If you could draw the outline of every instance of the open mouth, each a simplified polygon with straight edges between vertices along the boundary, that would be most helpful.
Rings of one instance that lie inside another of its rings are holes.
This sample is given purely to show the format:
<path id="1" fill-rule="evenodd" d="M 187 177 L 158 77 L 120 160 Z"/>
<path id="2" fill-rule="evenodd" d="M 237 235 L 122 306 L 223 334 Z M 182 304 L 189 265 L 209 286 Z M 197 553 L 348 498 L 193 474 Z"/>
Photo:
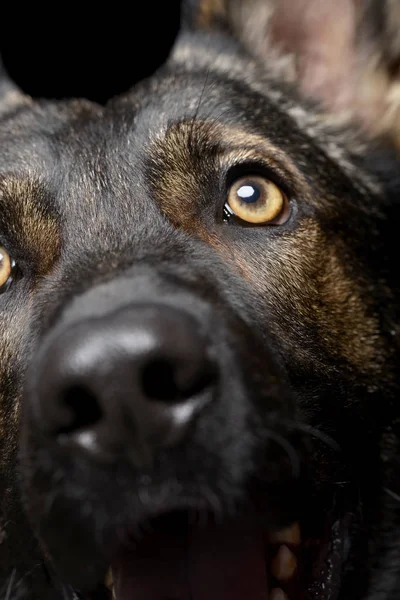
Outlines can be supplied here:
<path id="1" fill-rule="evenodd" d="M 175 511 L 151 520 L 139 535 L 121 547 L 99 590 L 88 596 L 78 596 L 90 600 L 244 600 L 336 600 L 340 592 L 343 568 L 350 551 L 350 514 L 336 518 L 332 514 L 303 523 L 296 523 L 285 529 L 272 533 L 266 533 L 241 521 L 215 524 L 209 515 L 195 515 L 186 511 Z"/>

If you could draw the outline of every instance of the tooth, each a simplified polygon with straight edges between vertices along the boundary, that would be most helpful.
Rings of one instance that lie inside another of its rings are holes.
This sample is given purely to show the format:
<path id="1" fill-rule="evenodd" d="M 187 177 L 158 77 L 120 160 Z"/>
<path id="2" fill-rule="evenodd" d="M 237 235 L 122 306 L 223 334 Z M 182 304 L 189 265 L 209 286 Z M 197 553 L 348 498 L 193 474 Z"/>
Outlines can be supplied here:
<path id="1" fill-rule="evenodd" d="M 271 572 L 274 577 L 278 580 L 284 582 L 290 580 L 293 576 L 295 572 L 297 565 L 297 561 L 295 556 L 287 546 L 281 545 L 277 554 L 271 562 Z"/>
<path id="2" fill-rule="evenodd" d="M 271 543 L 288 544 L 299 545 L 301 541 L 301 535 L 299 523 L 294 523 L 291 527 L 269 534 L 269 540 Z"/>
<path id="3" fill-rule="evenodd" d="M 104 584 L 111 592 L 113 589 L 113 585 L 114 587 L 113 581 L 113 577 L 112 570 L 110 567 L 109 570 L 108 570 L 104 580 Z"/>
<path id="4" fill-rule="evenodd" d="M 288 598 L 286 594 L 284 593 L 282 589 L 278 588 L 274 588 L 269 596 L 270 600 L 288 600 Z"/>

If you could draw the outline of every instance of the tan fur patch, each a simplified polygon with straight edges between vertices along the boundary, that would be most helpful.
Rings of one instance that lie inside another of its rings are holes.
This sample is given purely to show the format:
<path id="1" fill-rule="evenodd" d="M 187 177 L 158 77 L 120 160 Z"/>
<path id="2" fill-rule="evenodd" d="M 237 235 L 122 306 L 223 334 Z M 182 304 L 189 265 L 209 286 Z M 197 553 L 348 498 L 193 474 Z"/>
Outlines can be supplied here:
<path id="1" fill-rule="evenodd" d="M 221 20 L 225 15 L 225 0 L 200 0 L 199 7 L 196 21 L 199 27 L 208 28 L 212 26 L 216 20 Z"/>
<path id="2" fill-rule="evenodd" d="M 13 389 L 12 374 L 12 370 L 19 361 L 24 351 L 21 333 L 27 330 L 30 311 L 30 300 L 28 297 L 27 304 L 22 308 L 14 306 L 6 312 L 0 312 L 0 371 L 1 375 L 0 380 L 1 385 L 0 392 L 0 444 L 1 448 L 0 457 L 0 471 L 3 465 L 9 464 L 10 458 L 15 451 L 17 441 L 16 437 L 18 432 L 20 413 L 20 400 L 19 398 L 20 390 L 14 390 L 15 397 L 5 397 L 3 390 L 8 390 Z"/>
<path id="3" fill-rule="evenodd" d="M 308 219 L 293 231 L 277 240 L 272 252 L 267 252 L 259 245 L 248 248 L 238 248 L 221 239 L 214 246 L 228 261 L 234 264 L 265 300 L 266 305 L 280 318 L 271 321 L 271 328 L 291 354 L 296 356 L 299 363 L 310 361 L 309 341 L 300 333 L 309 329 L 317 333 L 319 339 L 331 355 L 344 362 L 367 377 L 373 372 L 379 381 L 385 358 L 379 335 L 379 317 L 372 313 L 364 294 L 356 283 L 348 274 L 340 258 L 340 250 L 334 247 L 325 237 L 314 220 Z M 312 360 L 316 366 L 320 359 L 316 354 Z"/>
<path id="4" fill-rule="evenodd" d="M 190 148 L 192 143 L 197 146 L 196 152 L 210 162 L 210 171 L 216 167 L 218 171 L 246 161 L 257 161 L 263 163 L 284 179 L 305 198 L 309 189 L 304 179 L 287 154 L 260 135 L 249 133 L 243 129 L 218 123 L 197 121 L 194 125 L 191 121 L 185 121 L 170 127 L 167 133 L 154 141 L 151 154 L 155 156 L 157 163 L 163 165 L 162 171 L 157 171 L 157 181 L 156 192 L 159 203 L 171 221 L 176 225 L 190 230 L 199 205 L 195 200 L 202 186 L 203 169 L 198 170 Z M 211 164 L 210 156 L 215 155 L 215 163 Z"/>
<path id="5" fill-rule="evenodd" d="M 54 218 L 46 212 L 40 200 L 44 193 L 43 189 L 40 184 L 32 179 L 20 179 L 13 177 L 6 177 L 0 183 L 0 205 L 3 215 L 9 215 L 8 224 L 19 244 L 36 257 L 35 263 L 39 269 L 39 274 L 43 274 L 48 271 L 56 258 L 60 248 L 60 235 Z"/>

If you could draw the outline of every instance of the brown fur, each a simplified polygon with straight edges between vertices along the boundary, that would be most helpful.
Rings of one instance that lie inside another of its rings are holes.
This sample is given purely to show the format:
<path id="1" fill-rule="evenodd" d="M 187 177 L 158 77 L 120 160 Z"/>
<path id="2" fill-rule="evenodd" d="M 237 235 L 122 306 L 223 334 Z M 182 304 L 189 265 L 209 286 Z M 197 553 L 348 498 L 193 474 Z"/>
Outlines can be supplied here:
<path id="1" fill-rule="evenodd" d="M 370 311 L 361 292 L 346 270 L 341 249 L 319 229 L 317 220 L 310 218 L 303 222 L 303 226 L 277 240 L 271 251 L 267 253 L 261 248 L 239 246 L 225 236 L 223 230 L 205 226 L 200 214 L 202 202 L 199 196 L 206 183 L 208 173 L 227 170 L 230 166 L 242 162 L 260 160 L 294 188 L 298 196 L 316 206 L 325 205 L 327 211 L 334 210 L 335 198 L 315 196 L 315 190 L 307 182 L 286 153 L 263 138 L 241 129 L 206 122 L 193 124 L 189 120 L 172 127 L 154 143 L 152 150 L 154 163 L 163 168 L 156 168 L 157 176 L 153 184 L 153 191 L 162 209 L 175 226 L 199 237 L 214 247 L 246 277 L 271 306 L 280 306 L 280 318 L 286 323 L 288 351 L 295 347 L 300 360 L 310 361 L 310 354 L 304 351 L 301 343 L 293 344 L 293 333 L 300 338 L 293 315 L 297 315 L 298 322 L 317 328 L 328 350 L 337 358 L 347 361 L 348 367 L 366 375 L 375 372 L 379 378 L 385 356 L 379 337 L 379 318 Z M 207 156 L 206 163 L 202 162 L 202 156 Z M 311 360 L 319 362 L 316 354 Z M 215 163 L 208 161 L 214 155 Z"/>
<path id="2" fill-rule="evenodd" d="M 45 192 L 41 185 L 34 178 L 22 179 L 12 176 L 0 180 L 0 191 L 2 211 L 1 221 L 6 222 L 7 226 L 12 228 L 13 235 L 17 236 L 19 242 L 31 256 L 38 269 L 38 274 L 44 275 L 51 267 L 58 255 L 60 244 L 59 232 L 54 218 L 49 215 L 43 207 L 43 203 L 41 199 Z"/>

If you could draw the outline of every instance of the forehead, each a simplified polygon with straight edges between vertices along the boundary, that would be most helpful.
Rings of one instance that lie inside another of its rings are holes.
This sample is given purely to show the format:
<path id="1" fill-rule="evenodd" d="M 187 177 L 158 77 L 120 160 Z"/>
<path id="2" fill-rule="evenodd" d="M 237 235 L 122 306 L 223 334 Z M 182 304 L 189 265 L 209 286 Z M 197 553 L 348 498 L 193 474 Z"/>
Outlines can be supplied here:
<path id="1" fill-rule="evenodd" d="M 138 85 L 133 91 L 103 107 L 84 101 L 77 100 L 65 102 L 40 102 L 25 106 L 0 120 L 0 137 L 3 145 L 0 157 L 0 165 L 3 170 L 11 163 L 16 168 L 32 167 L 46 167 L 46 163 L 50 163 L 49 171 L 58 160 L 67 168 L 70 163 L 87 162 L 88 155 L 115 158 L 113 150 L 127 149 L 134 154 L 137 149 L 143 150 L 143 143 L 165 131 L 172 122 L 198 118 L 203 121 L 231 123 L 241 121 L 246 117 L 247 126 L 251 127 L 252 116 L 259 119 L 261 109 L 270 113 L 270 135 L 275 137 L 288 120 L 282 112 L 279 118 L 279 128 L 276 127 L 277 108 L 265 97 L 253 92 L 244 85 L 225 77 L 215 76 L 207 70 L 192 74 L 178 71 L 151 78 L 148 82 Z M 244 104 L 241 96 L 247 98 Z"/>
<path id="2" fill-rule="evenodd" d="M 232 94 L 226 92 L 230 82 L 216 84 L 206 73 L 192 76 L 183 74 L 156 78 L 138 87 L 129 94 L 103 107 L 84 101 L 57 102 L 39 102 L 18 108 L 0 121 L 0 141 L 2 148 L 0 155 L 0 175 L 16 177 L 20 179 L 35 179 L 53 186 L 58 190 L 66 187 L 103 187 L 121 184 L 127 179 L 137 179 L 141 172 L 143 163 L 154 141 L 162 139 L 173 122 L 198 119 L 214 122 L 224 119 L 234 121 L 236 112 Z"/>
<path id="3" fill-rule="evenodd" d="M 126 95 L 103 107 L 84 101 L 33 104 L 0 121 L 0 174 L 23 180 L 29 179 L 39 186 L 46 186 L 50 196 L 69 217 L 78 209 L 80 221 L 85 223 L 85 211 L 92 220 L 99 211 L 123 211 L 125 218 L 132 217 L 155 206 L 153 188 L 149 188 L 149 172 L 158 175 L 176 171 L 179 175 L 208 170 L 211 161 L 221 154 L 236 153 L 237 158 L 245 159 L 256 150 L 274 163 L 274 168 L 286 166 L 285 176 L 302 173 L 305 177 L 320 178 L 323 185 L 328 172 L 326 156 L 315 145 L 312 139 L 301 131 L 288 111 L 273 94 L 266 83 L 264 93 L 253 89 L 253 85 L 203 69 L 191 74 L 178 68 L 164 72 L 139 85 Z M 163 177 L 164 195 L 172 193 L 179 179 Z"/>

